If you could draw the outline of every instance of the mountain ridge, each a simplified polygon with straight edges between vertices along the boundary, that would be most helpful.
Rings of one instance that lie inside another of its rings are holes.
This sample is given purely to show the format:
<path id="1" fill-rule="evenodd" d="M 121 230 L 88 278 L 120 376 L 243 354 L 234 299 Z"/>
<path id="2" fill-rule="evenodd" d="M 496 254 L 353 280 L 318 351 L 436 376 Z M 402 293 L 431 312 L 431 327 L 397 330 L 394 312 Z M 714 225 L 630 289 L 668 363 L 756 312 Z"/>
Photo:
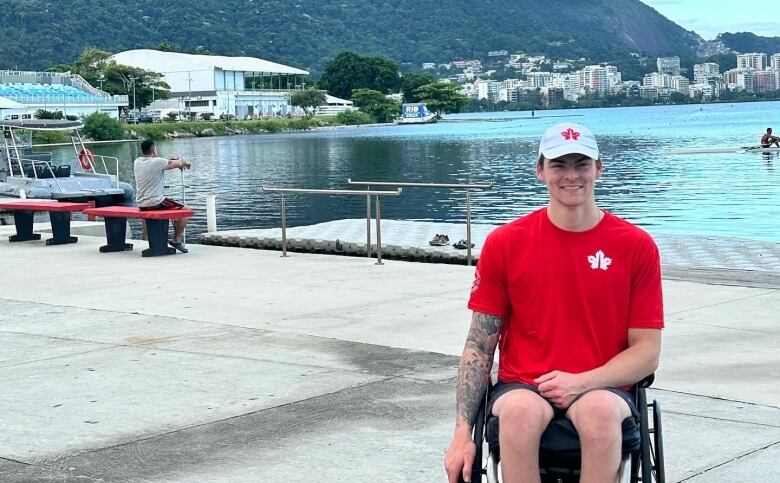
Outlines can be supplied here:
<path id="1" fill-rule="evenodd" d="M 89 0 L 10 0 L 13 6 L 0 12 L 0 68 L 44 69 L 58 63 L 71 63 L 85 47 L 92 46 L 114 52 L 138 48 L 155 48 L 164 43 L 182 50 L 198 49 L 221 55 L 250 55 L 319 72 L 327 61 L 343 50 L 351 50 L 363 54 L 382 54 L 402 63 L 440 62 L 484 56 L 491 50 L 505 50 L 572 58 L 584 57 L 595 62 L 626 56 L 632 52 L 648 55 L 676 55 L 692 58 L 703 41 L 698 35 L 681 27 L 638 0 L 595 0 L 587 2 L 573 2 L 561 0 L 484 0 L 478 6 L 467 0 L 398 0 L 394 3 L 365 0 L 340 1 L 326 0 L 236 0 L 228 4 L 218 0 L 167 0 L 163 6 L 158 1 L 141 0 L 128 4 L 115 0 L 96 2 Z"/>

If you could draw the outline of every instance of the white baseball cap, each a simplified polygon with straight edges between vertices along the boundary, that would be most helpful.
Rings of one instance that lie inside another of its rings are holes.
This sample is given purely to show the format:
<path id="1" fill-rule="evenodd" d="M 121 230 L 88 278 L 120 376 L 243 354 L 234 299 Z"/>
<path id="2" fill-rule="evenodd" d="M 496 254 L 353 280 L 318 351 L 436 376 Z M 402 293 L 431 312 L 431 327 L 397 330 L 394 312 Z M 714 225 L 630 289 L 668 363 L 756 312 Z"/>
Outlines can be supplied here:
<path id="1" fill-rule="evenodd" d="M 566 155 L 575 153 L 585 155 L 595 160 L 599 159 L 599 152 L 596 140 L 592 132 L 584 126 L 576 123 L 561 123 L 548 128 L 541 140 L 539 146 L 539 157 L 543 156 L 548 159 L 554 159 Z"/>

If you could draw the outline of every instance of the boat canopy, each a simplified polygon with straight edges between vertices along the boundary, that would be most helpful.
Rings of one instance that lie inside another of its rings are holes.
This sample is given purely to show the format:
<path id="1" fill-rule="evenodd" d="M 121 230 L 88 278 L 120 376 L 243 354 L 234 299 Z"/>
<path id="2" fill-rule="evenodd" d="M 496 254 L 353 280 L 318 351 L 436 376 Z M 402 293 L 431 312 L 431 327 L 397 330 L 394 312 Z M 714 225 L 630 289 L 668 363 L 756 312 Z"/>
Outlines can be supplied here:
<path id="1" fill-rule="evenodd" d="M 81 121 L 42 119 L 26 119 L 24 120 L 0 121 L 0 128 L 7 127 L 22 129 L 37 130 L 68 130 L 80 129 L 84 126 Z"/>

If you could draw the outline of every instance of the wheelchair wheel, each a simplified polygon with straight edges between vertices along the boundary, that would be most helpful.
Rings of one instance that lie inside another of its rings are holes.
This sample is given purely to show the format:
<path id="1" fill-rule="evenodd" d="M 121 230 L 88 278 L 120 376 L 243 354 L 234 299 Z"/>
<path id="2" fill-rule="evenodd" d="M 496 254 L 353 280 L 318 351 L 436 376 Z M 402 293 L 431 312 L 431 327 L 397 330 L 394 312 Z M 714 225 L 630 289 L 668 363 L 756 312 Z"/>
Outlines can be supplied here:
<path id="1" fill-rule="evenodd" d="M 656 483 L 665 483 L 665 475 L 664 460 L 663 445 L 662 428 L 660 404 L 657 400 L 653 400 L 652 406 L 653 410 L 653 429 L 652 427 L 654 453 L 653 456 L 653 475 Z"/>

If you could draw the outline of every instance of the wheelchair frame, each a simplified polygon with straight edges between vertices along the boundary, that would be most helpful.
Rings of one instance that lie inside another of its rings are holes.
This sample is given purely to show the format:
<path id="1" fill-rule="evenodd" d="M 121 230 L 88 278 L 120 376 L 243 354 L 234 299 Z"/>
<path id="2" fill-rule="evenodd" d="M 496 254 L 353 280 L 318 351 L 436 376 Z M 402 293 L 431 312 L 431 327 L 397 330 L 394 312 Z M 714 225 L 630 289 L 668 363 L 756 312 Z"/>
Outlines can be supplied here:
<path id="1" fill-rule="evenodd" d="M 630 461 L 629 474 L 631 483 L 644 482 L 665 483 L 661 412 L 660 405 L 656 399 L 648 404 L 646 390 L 653 383 L 654 375 L 652 374 L 633 386 L 633 392 L 640 418 L 639 424 L 640 442 L 639 448 L 628 455 Z M 473 439 L 476 445 L 476 454 L 472 470 L 472 483 L 481 483 L 484 476 L 488 483 L 498 483 L 498 468 L 499 458 L 487 448 L 487 456 L 483 458 L 486 442 L 487 415 L 486 410 L 491 385 L 486 392 L 479 410 L 476 423 L 473 429 Z M 579 468 L 568 468 L 565 474 L 560 472 L 561 468 L 555 467 L 556 473 L 548 472 L 548 468 L 539 468 L 543 482 L 560 483 L 575 482 L 579 481 Z"/>

